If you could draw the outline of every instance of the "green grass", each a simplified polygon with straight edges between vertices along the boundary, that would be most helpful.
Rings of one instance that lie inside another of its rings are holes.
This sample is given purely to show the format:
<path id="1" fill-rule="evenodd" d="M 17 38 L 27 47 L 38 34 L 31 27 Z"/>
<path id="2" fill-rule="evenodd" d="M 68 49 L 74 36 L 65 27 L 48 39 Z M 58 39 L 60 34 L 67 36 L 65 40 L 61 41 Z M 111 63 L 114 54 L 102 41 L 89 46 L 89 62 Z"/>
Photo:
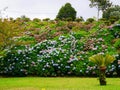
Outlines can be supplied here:
<path id="1" fill-rule="evenodd" d="M 22 78 L 0 78 L 0 90 L 120 90 L 120 78 L 107 78 L 107 85 L 105 86 L 101 86 L 99 85 L 99 81 L 95 78 L 49 78 L 33 77 L 26 77 Z"/>

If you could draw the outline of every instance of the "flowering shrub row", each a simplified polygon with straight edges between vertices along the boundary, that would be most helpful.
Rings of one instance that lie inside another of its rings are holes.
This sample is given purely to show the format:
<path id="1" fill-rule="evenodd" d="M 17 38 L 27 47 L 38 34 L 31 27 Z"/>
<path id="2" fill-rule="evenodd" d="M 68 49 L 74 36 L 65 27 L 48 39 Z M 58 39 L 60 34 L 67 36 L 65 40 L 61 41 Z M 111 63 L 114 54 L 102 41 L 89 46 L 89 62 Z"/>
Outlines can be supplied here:
<path id="1" fill-rule="evenodd" d="M 98 30 L 98 31 L 90 36 L 86 40 L 85 38 L 81 36 L 81 37 L 78 36 L 74 33 L 70 35 L 66 36 L 60 36 L 58 39 L 54 40 L 46 40 L 35 45 L 31 47 L 27 46 L 24 46 L 24 50 L 22 47 L 22 49 L 17 46 L 14 47 L 10 50 L 8 50 L 6 56 L 2 57 L 0 57 L 0 74 L 4 75 L 15 76 L 26 76 L 30 75 L 45 76 L 96 76 L 98 72 L 98 70 L 97 66 L 90 62 L 89 62 L 88 58 L 92 55 L 98 53 L 110 53 L 116 55 L 117 55 L 115 48 L 110 44 L 110 40 L 114 38 L 113 37 L 107 30 Z M 106 75 L 112 76 L 116 76 L 117 74 L 117 67 L 120 67 L 116 63 L 112 63 L 114 64 L 109 65 L 106 72 Z"/>

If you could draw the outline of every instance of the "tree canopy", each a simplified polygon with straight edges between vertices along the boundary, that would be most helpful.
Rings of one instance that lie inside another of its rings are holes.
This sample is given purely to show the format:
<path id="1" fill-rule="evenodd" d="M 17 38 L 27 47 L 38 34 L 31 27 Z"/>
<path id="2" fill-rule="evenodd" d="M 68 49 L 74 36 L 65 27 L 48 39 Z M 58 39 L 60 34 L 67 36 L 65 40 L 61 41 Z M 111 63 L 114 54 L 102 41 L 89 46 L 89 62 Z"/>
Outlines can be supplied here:
<path id="1" fill-rule="evenodd" d="M 103 12 L 103 18 L 109 19 L 112 18 L 120 19 L 120 6 L 118 5 L 116 5 L 111 7 L 107 9 L 105 9 L 107 10 Z"/>
<path id="2" fill-rule="evenodd" d="M 89 0 L 91 3 L 89 5 L 92 9 L 92 7 L 96 7 L 98 11 L 97 19 L 98 17 L 99 19 L 99 11 L 103 11 L 102 12 L 106 10 L 108 8 L 112 6 L 112 3 L 108 0 Z"/>
<path id="3" fill-rule="evenodd" d="M 57 16 L 55 17 L 61 20 L 65 19 L 70 18 L 73 20 L 75 20 L 76 16 L 76 10 L 72 7 L 70 3 L 66 3 L 65 5 L 61 7 L 59 11 Z"/>

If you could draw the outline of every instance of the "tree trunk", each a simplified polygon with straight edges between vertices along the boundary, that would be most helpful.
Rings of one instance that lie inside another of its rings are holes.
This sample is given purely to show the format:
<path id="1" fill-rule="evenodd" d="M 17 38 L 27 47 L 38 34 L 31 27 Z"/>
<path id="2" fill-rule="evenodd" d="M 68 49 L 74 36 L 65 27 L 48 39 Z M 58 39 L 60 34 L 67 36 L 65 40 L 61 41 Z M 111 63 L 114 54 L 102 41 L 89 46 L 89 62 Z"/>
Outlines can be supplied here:
<path id="1" fill-rule="evenodd" d="M 106 85 L 106 78 L 105 74 L 106 68 L 107 67 L 103 66 L 99 68 L 100 70 L 99 77 L 100 85 Z"/>
<path id="2" fill-rule="evenodd" d="M 97 18 L 97 22 L 99 20 L 99 16 L 100 10 L 98 7 Z"/>

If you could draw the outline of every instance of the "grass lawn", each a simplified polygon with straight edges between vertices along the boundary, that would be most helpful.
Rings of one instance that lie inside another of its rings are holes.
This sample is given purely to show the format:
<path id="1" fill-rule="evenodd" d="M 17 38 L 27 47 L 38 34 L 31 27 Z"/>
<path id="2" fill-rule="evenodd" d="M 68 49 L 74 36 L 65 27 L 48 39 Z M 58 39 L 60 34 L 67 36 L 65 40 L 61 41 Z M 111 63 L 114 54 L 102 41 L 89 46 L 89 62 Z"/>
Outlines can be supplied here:
<path id="1" fill-rule="evenodd" d="M 120 78 L 107 78 L 107 86 L 100 86 L 99 84 L 99 80 L 98 82 L 97 78 L 63 78 L 59 77 L 55 78 L 50 78 L 34 77 L 23 77 L 21 78 L 0 78 L 0 90 L 120 90 Z"/>

